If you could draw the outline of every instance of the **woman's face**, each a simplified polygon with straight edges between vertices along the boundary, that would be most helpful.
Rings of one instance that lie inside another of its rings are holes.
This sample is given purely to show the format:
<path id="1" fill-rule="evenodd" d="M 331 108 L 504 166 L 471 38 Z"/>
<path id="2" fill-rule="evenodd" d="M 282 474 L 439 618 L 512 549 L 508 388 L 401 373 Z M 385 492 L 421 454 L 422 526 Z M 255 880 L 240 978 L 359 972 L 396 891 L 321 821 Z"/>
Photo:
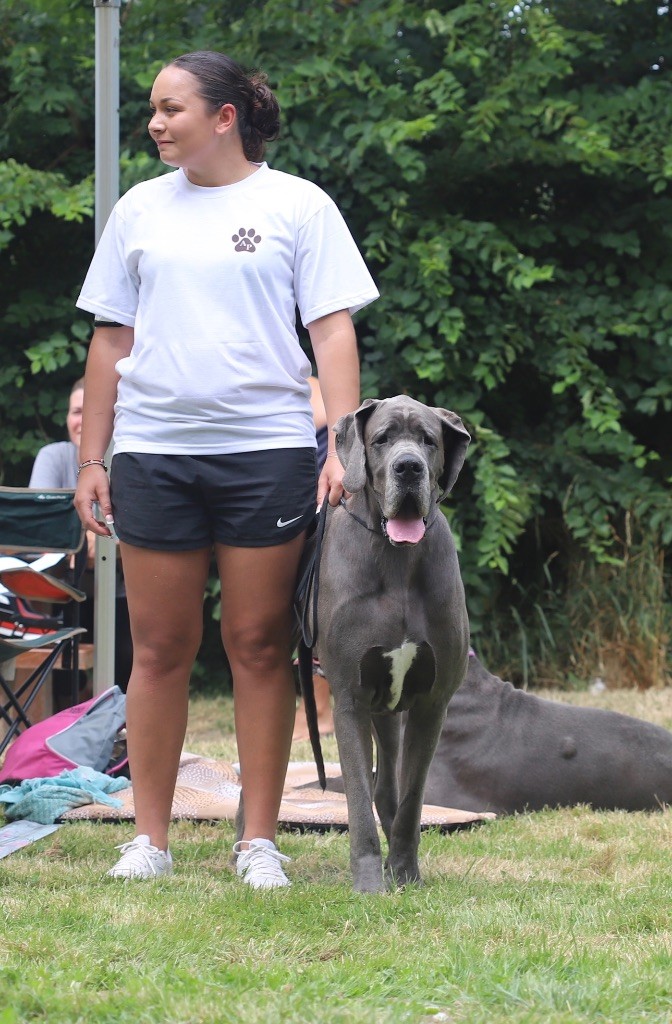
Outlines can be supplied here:
<path id="1" fill-rule="evenodd" d="M 84 393 L 83 389 L 78 389 L 73 391 L 70 397 L 69 406 L 66 422 L 69 438 L 72 443 L 79 449 L 80 444 L 82 421 L 82 414 Z"/>
<path id="2" fill-rule="evenodd" d="M 169 66 L 161 71 L 155 80 L 150 99 L 151 118 L 148 125 L 149 134 L 157 145 L 161 161 L 173 167 L 196 168 L 205 166 L 217 156 L 219 135 L 217 128 L 220 122 L 220 112 L 209 113 L 205 101 L 198 91 L 198 79 L 185 69 Z"/>

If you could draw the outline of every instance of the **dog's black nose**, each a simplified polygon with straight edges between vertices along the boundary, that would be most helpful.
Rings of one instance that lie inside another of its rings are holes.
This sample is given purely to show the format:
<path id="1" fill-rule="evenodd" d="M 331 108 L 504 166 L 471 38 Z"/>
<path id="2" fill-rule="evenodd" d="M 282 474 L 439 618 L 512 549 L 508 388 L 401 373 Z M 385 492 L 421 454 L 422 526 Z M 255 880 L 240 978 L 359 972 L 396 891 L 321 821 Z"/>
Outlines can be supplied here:
<path id="1" fill-rule="evenodd" d="M 407 479 L 419 476 L 423 471 L 423 464 L 421 460 L 409 455 L 407 456 L 402 456 L 395 460 L 393 464 L 393 470 L 396 475 L 403 479 Z"/>

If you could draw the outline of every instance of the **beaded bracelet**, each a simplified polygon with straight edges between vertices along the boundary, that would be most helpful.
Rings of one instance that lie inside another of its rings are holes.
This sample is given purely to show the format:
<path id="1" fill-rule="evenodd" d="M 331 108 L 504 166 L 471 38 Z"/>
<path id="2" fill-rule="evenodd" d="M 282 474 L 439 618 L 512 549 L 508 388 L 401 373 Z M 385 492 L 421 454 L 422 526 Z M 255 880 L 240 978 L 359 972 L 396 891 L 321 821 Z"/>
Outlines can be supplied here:
<path id="1" fill-rule="evenodd" d="M 338 452 L 335 450 L 333 451 L 328 451 L 326 458 L 327 457 L 338 456 Z"/>
<path id="2" fill-rule="evenodd" d="M 89 466 L 94 465 L 100 465 L 107 473 L 107 467 L 102 459 L 89 459 L 79 464 L 77 472 L 78 477 L 81 471 L 81 470 Z"/>

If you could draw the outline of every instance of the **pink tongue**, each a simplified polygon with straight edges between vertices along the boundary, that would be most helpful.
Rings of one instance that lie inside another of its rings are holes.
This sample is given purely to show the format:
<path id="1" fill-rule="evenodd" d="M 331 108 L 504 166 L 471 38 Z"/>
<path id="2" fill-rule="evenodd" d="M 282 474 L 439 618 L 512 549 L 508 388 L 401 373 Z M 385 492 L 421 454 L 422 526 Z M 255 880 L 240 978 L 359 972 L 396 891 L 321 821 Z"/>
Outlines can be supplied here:
<path id="1" fill-rule="evenodd" d="M 413 520 L 398 518 L 387 520 L 387 533 L 390 539 L 397 543 L 407 543 L 414 544 L 419 542 L 423 537 L 425 533 L 425 524 L 422 518 L 413 519 Z"/>

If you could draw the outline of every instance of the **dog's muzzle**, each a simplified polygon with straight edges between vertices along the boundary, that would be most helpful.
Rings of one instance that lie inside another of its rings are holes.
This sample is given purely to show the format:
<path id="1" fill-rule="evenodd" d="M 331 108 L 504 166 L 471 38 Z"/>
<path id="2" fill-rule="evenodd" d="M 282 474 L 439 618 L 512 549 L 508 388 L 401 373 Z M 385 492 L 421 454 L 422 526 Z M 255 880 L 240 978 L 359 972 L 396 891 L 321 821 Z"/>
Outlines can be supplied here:
<path id="1" fill-rule="evenodd" d="M 417 544 L 425 535 L 427 524 L 428 502 L 428 481 L 426 461 L 410 450 L 396 456 L 391 462 L 386 507 L 381 523 L 383 531 L 393 545 Z"/>

